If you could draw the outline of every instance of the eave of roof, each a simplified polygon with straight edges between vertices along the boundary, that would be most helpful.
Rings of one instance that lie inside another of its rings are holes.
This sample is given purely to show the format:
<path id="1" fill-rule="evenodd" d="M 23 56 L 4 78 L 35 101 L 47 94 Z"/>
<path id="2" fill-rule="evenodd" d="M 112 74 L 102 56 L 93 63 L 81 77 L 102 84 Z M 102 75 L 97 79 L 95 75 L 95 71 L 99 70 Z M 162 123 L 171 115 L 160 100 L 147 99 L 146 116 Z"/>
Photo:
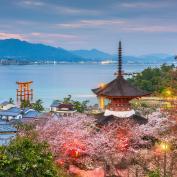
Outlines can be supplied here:
<path id="1" fill-rule="evenodd" d="M 98 96 L 103 96 L 107 98 L 133 98 L 145 96 L 149 95 L 151 94 L 138 88 L 132 85 L 126 80 L 122 77 L 118 77 L 112 81 L 104 86 L 103 88 L 99 87 L 101 88 L 92 89 L 93 92 Z"/>
<path id="2" fill-rule="evenodd" d="M 0 111 L 0 116 L 17 116 L 22 114 L 18 113 L 7 111 Z"/>

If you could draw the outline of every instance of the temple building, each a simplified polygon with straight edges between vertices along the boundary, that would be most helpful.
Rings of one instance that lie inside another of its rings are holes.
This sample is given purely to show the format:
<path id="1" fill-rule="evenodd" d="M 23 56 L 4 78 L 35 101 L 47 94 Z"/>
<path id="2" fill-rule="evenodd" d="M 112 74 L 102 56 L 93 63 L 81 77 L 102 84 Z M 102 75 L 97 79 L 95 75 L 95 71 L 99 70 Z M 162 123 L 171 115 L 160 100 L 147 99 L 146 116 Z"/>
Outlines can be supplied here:
<path id="1" fill-rule="evenodd" d="M 99 88 L 93 89 L 92 90 L 97 96 L 100 100 L 101 107 L 103 108 L 104 106 L 104 99 L 108 99 L 109 100 L 109 104 L 106 107 L 104 114 L 104 116 L 112 116 L 122 118 L 128 118 L 135 115 L 135 111 L 131 108 L 130 101 L 135 98 L 138 98 L 149 95 L 151 94 L 138 88 L 132 85 L 126 80 L 124 78 L 124 74 L 122 70 L 122 52 L 121 41 L 119 42 L 118 55 L 118 70 L 116 74 L 116 78 L 114 80 L 107 84 L 101 85 Z"/>
<path id="2" fill-rule="evenodd" d="M 75 112 L 76 114 L 76 110 L 74 109 L 74 105 L 70 103 L 62 103 L 57 100 L 54 100 L 50 107 L 50 111 L 54 113 L 59 116 L 70 116 L 74 115 Z"/>

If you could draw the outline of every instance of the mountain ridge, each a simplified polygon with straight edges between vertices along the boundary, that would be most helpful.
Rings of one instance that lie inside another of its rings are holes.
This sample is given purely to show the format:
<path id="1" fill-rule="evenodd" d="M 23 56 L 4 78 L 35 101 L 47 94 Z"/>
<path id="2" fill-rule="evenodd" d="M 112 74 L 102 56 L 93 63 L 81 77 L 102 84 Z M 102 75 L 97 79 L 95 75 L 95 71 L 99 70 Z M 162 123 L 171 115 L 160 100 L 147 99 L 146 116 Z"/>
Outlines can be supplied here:
<path id="1" fill-rule="evenodd" d="M 23 41 L 18 39 L 3 39 L 5 40 L 0 40 L 0 59 L 19 60 L 26 60 L 30 62 L 39 61 L 46 61 L 67 62 L 91 62 L 112 61 L 116 61 L 117 59 L 117 54 L 111 54 L 104 52 L 101 51 L 97 49 L 86 50 L 82 49 L 78 50 L 67 50 L 60 47 L 53 47 L 48 45 L 37 43 L 31 43 L 27 41 Z M 174 57 L 173 55 L 165 54 L 146 54 L 148 55 L 136 56 L 123 56 L 123 62 L 126 63 L 159 63 L 170 62 L 174 61 Z"/>
<path id="2" fill-rule="evenodd" d="M 46 60 L 51 61 L 49 60 L 66 61 L 70 61 L 70 62 L 74 61 L 78 61 L 82 60 L 82 58 L 78 56 L 76 56 L 68 51 L 62 48 L 58 48 L 42 44 L 38 43 L 36 44 L 25 41 L 23 41 L 16 39 L 7 39 L 5 40 L 0 40 L 0 56 L 1 58 L 16 59 L 23 60 L 21 59 L 26 59 L 32 61 L 37 61 Z"/>

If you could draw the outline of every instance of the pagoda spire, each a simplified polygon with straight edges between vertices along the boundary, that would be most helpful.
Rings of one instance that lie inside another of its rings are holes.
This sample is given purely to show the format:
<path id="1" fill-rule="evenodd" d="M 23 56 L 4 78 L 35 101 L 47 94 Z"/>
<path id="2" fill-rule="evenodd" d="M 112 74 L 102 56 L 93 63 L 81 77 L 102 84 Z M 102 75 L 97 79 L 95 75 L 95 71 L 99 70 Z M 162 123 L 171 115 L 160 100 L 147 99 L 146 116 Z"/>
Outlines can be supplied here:
<path id="1" fill-rule="evenodd" d="M 117 77 L 123 77 L 122 68 L 122 45 L 120 40 L 119 42 L 118 55 L 118 72 Z"/>

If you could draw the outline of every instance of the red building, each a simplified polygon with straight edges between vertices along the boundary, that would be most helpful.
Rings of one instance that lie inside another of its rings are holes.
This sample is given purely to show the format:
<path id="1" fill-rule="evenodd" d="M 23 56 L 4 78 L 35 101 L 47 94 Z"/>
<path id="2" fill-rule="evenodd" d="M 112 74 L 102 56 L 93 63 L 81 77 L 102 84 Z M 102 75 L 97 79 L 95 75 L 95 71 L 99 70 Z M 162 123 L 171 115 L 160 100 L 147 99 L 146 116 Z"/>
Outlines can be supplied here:
<path id="1" fill-rule="evenodd" d="M 104 97 L 105 98 L 109 100 L 109 103 L 106 108 L 105 111 L 104 115 L 107 116 L 114 115 L 112 116 L 121 117 L 130 117 L 135 114 L 135 111 L 131 108 L 130 101 L 131 100 L 135 98 L 140 98 L 140 97 L 149 95 L 151 93 L 149 93 L 138 88 L 132 85 L 126 80 L 124 78 L 124 74 L 122 70 L 122 51 L 121 42 L 119 42 L 118 55 L 118 70 L 116 74 L 116 78 L 114 80 L 107 84 L 100 86 L 99 88 L 93 89 L 92 90 L 102 101 Z"/>

